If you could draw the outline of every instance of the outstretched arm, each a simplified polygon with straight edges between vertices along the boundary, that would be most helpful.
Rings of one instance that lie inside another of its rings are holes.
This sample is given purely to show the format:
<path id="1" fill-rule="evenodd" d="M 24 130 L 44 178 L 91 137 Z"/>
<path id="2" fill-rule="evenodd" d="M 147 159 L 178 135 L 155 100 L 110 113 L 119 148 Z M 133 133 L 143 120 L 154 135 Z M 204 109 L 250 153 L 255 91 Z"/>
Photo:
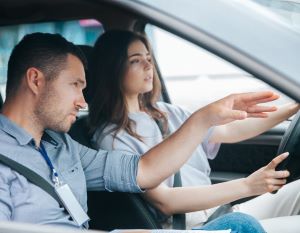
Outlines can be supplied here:
<path id="1" fill-rule="evenodd" d="M 177 213 L 184 213 L 202 210 L 228 203 L 246 197 L 262 194 L 266 192 L 271 192 L 280 188 L 284 185 L 286 181 L 285 178 L 290 174 L 286 171 L 275 171 L 275 167 L 283 160 L 287 157 L 287 153 L 280 155 L 275 158 L 266 166 L 255 172 L 246 178 L 231 181 L 207 186 L 182 187 L 176 188 L 170 188 L 163 184 L 162 184 L 155 188 L 147 191 L 144 195 L 154 206 L 166 215 L 171 215 Z"/>
<path id="2" fill-rule="evenodd" d="M 195 149 L 201 142 L 207 131 L 212 126 L 226 124 L 236 120 L 242 120 L 248 117 L 265 117 L 267 112 L 274 111 L 276 107 L 258 106 L 258 104 L 268 102 L 278 98 L 279 97 L 272 92 L 269 91 L 265 92 L 261 92 L 238 94 L 230 95 L 220 100 L 208 105 L 192 114 L 180 128 L 173 134 L 161 143 L 154 147 L 142 156 L 138 164 L 137 181 L 140 187 L 147 189 L 155 187 L 168 177 L 176 172 L 184 164 Z"/>
<path id="3" fill-rule="evenodd" d="M 268 117 L 261 119 L 246 119 L 242 121 L 238 121 L 232 122 L 228 124 L 216 127 L 215 128 L 210 139 L 211 142 L 218 143 L 232 143 L 242 141 L 258 135 L 262 133 L 271 128 L 277 124 L 285 120 L 296 113 L 300 109 L 300 105 L 296 103 L 291 103 L 280 106 L 277 111 L 268 113 Z"/>

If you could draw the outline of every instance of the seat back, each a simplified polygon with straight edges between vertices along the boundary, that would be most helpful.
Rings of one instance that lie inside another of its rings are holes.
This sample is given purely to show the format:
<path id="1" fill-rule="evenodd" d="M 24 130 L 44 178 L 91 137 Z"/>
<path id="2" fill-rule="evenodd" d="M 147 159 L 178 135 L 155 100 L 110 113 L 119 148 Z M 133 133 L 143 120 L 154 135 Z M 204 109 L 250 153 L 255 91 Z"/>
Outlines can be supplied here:
<path id="1" fill-rule="evenodd" d="M 0 112 L 1 110 L 3 105 L 3 101 L 1 93 L 0 94 Z"/>
<path id="2" fill-rule="evenodd" d="M 119 192 L 93 191 L 88 191 L 88 207 L 89 209 L 88 214 L 91 219 L 90 224 L 91 229 L 99 229 L 103 230 L 110 231 L 114 229 L 158 229 L 162 227 L 155 219 L 152 214 L 149 210 L 145 203 L 140 194 L 126 193 Z"/>
<path id="3" fill-rule="evenodd" d="M 115 229 L 157 229 L 162 228 L 156 219 L 143 198 L 140 194 L 116 192 L 96 191 L 88 191 L 88 213 L 91 219 L 90 224 L 90 229 L 100 229 L 109 231 Z M 92 148 L 88 131 L 88 116 L 81 116 L 72 126 L 69 132 L 70 136 L 75 140 L 84 145 Z M 92 52 L 92 47 L 79 45 L 79 46 L 86 56 L 89 64 Z M 88 69 L 86 72 L 87 84 L 92 77 Z M 86 98 L 86 101 L 89 102 L 90 98 Z M 87 93 L 84 92 L 85 98 Z"/>
<path id="4" fill-rule="evenodd" d="M 99 229 L 109 231 L 116 229 L 159 229 L 161 226 L 156 219 L 143 198 L 142 198 L 140 194 L 118 192 L 96 191 L 88 191 L 88 214 L 91 219 L 90 224 L 90 229 Z M 83 116 L 76 121 L 72 127 L 69 133 L 73 139 L 88 147 L 92 147 L 89 139 L 87 121 L 87 116 Z"/>

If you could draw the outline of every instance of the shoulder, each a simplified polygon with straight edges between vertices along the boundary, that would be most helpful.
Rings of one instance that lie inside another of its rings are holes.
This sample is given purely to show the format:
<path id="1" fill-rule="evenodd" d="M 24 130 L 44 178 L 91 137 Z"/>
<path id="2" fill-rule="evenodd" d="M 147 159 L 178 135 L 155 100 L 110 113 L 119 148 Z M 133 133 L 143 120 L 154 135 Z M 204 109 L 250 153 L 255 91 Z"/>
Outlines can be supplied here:
<path id="1" fill-rule="evenodd" d="M 108 123 L 105 127 L 100 127 L 97 129 L 96 130 L 92 136 L 91 140 L 91 144 L 96 148 L 100 148 L 108 150 L 111 150 L 114 137 L 115 129 L 114 131 L 115 124 Z M 120 136 L 118 135 L 122 134 L 122 129 L 121 131 L 115 136 Z"/>
<path id="2" fill-rule="evenodd" d="M 49 139 L 48 140 L 54 139 L 56 142 L 61 143 L 68 143 L 66 142 L 72 138 L 66 133 L 58 132 L 50 130 L 45 130 L 45 134 L 44 133 L 43 137 L 45 136 Z M 49 135 L 50 137 L 46 136 Z"/>
<path id="3" fill-rule="evenodd" d="M 3 183 L 1 184 L 6 184 L 6 185 L 11 183 L 12 181 L 16 179 L 16 172 L 14 171 L 9 167 L 1 163 L 0 164 L 0 184 Z"/>
<path id="4" fill-rule="evenodd" d="M 109 123 L 104 127 L 101 127 L 97 128 L 92 137 L 92 139 L 99 138 L 97 139 L 101 138 L 108 137 L 112 136 L 115 132 L 115 124 Z M 118 134 L 122 133 L 122 131 L 121 129 L 118 133 Z"/>
<path id="5" fill-rule="evenodd" d="M 47 137 L 47 141 L 51 143 L 51 144 L 55 144 L 59 145 L 64 146 L 70 150 L 72 150 L 76 148 L 76 150 L 83 145 L 73 139 L 69 134 L 61 132 L 58 132 L 50 130 L 45 130 L 45 134 L 43 136 Z"/>
<path id="6" fill-rule="evenodd" d="M 175 105 L 163 102 L 158 102 L 156 103 L 159 109 L 166 113 L 167 113 L 168 117 L 173 118 L 179 118 L 184 120 L 188 118 L 191 114 L 192 113 L 182 107 Z"/>

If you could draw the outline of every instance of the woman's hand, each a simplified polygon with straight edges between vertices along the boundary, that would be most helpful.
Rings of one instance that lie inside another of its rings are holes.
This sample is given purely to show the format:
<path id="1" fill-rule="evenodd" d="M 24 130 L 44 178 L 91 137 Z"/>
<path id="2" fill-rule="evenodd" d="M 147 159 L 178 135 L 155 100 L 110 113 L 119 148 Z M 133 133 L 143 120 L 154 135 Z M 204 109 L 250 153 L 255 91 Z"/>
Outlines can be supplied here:
<path id="1" fill-rule="evenodd" d="M 289 175 L 289 172 L 287 170 L 283 171 L 276 171 L 275 169 L 279 163 L 280 163 L 285 159 L 286 159 L 289 153 L 287 152 L 286 152 L 276 157 L 266 166 L 261 168 L 253 173 L 245 179 L 245 182 L 248 188 L 250 193 L 252 193 L 252 195 L 259 195 L 267 192 L 271 192 L 275 191 L 279 189 L 284 185 L 286 184 L 286 179 Z"/>

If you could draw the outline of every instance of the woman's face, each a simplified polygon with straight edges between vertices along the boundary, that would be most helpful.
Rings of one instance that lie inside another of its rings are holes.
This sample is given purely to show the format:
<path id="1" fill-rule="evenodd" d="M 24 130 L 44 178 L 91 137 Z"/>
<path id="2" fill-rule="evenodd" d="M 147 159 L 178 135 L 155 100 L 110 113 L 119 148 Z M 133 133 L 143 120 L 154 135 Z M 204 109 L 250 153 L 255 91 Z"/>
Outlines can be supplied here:
<path id="1" fill-rule="evenodd" d="M 127 54 L 127 58 L 125 75 L 123 80 L 123 84 L 124 94 L 127 96 L 142 94 L 151 91 L 153 87 L 153 68 L 151 56 L 143 42 L 138 40 L 131 43 L 128 48 Z"/>

